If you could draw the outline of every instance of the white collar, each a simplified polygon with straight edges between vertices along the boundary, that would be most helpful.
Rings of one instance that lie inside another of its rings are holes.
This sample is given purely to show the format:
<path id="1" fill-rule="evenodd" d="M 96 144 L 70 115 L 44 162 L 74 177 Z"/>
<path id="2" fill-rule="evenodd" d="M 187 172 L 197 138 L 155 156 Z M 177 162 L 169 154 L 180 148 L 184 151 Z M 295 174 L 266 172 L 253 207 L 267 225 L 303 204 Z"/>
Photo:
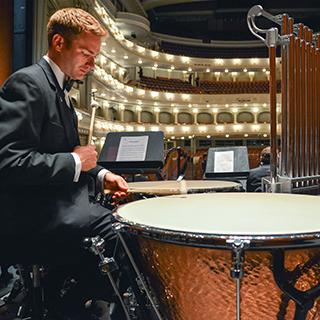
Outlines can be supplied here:
<path id="1" fill-rule="evenodd" d="M 65 75 L 60 68 L 53 60 L 48 57 L 48 55 L 44 55 L 43 58 L 47 61 L 51 68 L 57 80 L 60 86 L 62 90 L 63 88 L 64 81 L 66 76 Z"/>

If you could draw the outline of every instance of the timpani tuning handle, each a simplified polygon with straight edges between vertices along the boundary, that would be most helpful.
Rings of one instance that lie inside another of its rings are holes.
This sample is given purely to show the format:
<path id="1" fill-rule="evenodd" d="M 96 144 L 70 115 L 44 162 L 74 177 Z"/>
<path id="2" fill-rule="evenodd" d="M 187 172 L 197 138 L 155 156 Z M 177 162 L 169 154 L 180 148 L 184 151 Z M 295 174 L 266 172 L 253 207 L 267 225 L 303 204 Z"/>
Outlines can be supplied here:
<path id="1" fill-rule="evenodd" d="M 89 250 L 95 254 L 101 256 L 105 250 L 105 243 L 104 239 L 99 236 L 95 236 L 97 237 L 89 237 L 84 239 L 83 241 L 83 245 L 86 250 Z"/>
<path id="2" fill-rule="evenodd" d="M 240 289 L 241 285 L 240 283 L 241 279 L 243 276 L 244 272 L 243 268 L 244 258 L 244 249 L 248 247 L 250 243 L 250 240 L 236 238 L 234 239 L 230 239 L 226 240 L 227 244 L 231 245 L 232 251 L 232 265 L 230 270 L 230 274 L 233 279 L 235 280 L 236 284 L 236 320 L 240 320 L 241 316 L 240 315 Z"/>
<path id="3" fill-rule="evenodd" d="M 92 239 L 90 238 L 85 238 L 83 241 L 83 246 L 85 250 L 89 250 L 91 248 L 92 244 Z"/>
<path id="4" fill-rule="evenodd" d="M 241 279 L 243 276 L 243 271 L 244 253 L 244 249 L 248 247 L 250 243 L 250 240 L 236 239 L 227 240 L 227 244 L 231 245 L 232 251 L 232 265 L 230 270 L 230 274 L 233 279 Z"/>

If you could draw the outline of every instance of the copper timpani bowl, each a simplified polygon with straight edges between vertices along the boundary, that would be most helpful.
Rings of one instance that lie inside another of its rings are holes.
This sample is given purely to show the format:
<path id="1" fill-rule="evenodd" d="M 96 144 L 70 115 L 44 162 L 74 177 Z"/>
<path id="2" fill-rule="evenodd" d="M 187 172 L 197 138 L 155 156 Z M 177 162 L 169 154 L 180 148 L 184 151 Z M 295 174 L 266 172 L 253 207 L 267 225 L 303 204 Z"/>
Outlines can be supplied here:
<path id="1" fill-rule="evenodd" d="M 241 281 L 241 319 L 247 320 L 258 319 L 320 319 L 320 306 L 317 298 L 319 294 L 320 264 L 320 198 L 312 196 L 273 194 L 210 193 L 154 198 L 131 203 L 121 207 L 115 213 L 116 227 L 129 241 L 134 257 L 148 281 L 159 305 L 160 312 L 165 319 L 184 320 L 194 320 L 211 319 L 224 320 L 236 319 L 236 285 L 230 274 L 232 263 L 232 248 L 230 243 L 236 239 L 246 242 L 243 265 L 244 275 Z"/>

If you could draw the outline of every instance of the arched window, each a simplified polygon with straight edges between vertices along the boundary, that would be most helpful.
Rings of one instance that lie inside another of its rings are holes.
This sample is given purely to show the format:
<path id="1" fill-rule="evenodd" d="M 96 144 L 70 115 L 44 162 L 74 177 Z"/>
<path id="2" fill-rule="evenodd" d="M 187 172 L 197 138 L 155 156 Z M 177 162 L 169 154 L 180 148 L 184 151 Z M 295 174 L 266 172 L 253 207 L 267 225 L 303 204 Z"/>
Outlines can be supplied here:
<path id="1" fill-rule="evenodd" d="M 240 112 L 237 116 L 237 122 L 240 123 L 253 123 L 254 121 L 254 115 L 252 113 L 248 112 Z"/>
<path id="2" fill-rule="evenodd" d="M 202 112 L 197 115 L 197 122 L 200 124 L 211 124 L 213 119 L 212 120 L 212 115 L 210 113 Z"/>
<path id="3" fill-rule="evenodd" d="M 259 114 L 258 115 L 257 119 L 258 123 L 270 123 L 270 112 L 262 112 Z"/>
<path id="4" fill-rule="evenodd" d="M 124 110 L 124 121 L 127 122 L 134 122 L 135 117 L 134 116 L 134 112 L 130 110 Z"/>
<path id="5" fill-rule="evenodd" d="M 222 112 L 218 114 L 217 119 L 217 123 L 232 123 L 234 122 L 234 118 L 233 114 L 232 114 L 228 112 Z"/>
<path id="6" fill-rule="evenodd" d="M 159 122 L 164 124 L 168 124 L 172 123 L 172 114 L 171 114 L 168 112 L 160 112 L 159 115 Z"/>
<path id="7" fill-rule="evenodd" d="M 144 123 L 152 123 L 153 121 L 153 114 L 151 112 L 147 111 L 142 111 L 141 114 L 141 122 Z"/>
<path id="8" fill-rule="evenodd" d="M 192 115 L 186 112 L 182 112 L 178 114 L 178 123 L 182 124 L 186 123 L 184 124 L 191 124 L 193 122 L 193 118 Z"/>

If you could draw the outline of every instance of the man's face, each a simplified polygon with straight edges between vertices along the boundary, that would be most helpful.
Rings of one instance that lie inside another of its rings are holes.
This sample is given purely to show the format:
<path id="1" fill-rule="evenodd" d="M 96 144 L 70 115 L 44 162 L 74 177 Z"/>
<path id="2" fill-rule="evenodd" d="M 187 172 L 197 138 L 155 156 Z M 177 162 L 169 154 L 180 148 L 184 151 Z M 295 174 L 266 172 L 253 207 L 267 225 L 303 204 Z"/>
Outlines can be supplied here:
<path id="1" fill-rule="evenodd" d="M 71 42 L 68 48 L 65 41 L 61 49 L 61 61 L 62 63 L 61 68 L 64 73 L 71 78 L 75 80 L 82 80 L 94 67 L 95 58 L 99 54 L 100 50 L 101 42 L 101 37 L 89 32 L 83 32 L 76 36 Z"/>

